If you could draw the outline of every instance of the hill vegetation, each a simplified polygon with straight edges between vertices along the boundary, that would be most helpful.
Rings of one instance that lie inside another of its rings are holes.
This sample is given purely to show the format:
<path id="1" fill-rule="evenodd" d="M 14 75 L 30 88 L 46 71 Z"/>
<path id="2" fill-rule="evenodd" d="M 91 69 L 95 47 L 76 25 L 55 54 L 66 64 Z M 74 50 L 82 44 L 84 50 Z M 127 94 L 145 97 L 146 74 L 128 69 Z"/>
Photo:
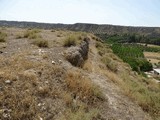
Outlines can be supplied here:
<path id="1" fill-rule="evenodd" d="M 130 33 L 126 34 L 120 33 L 122 34 L 111 34 L 113 35 L 105 34 L 95 34 L 98 36 L 103 40 L 108 43 L 140 43 L 151 44 L 160 45 L 160 37 L 158 36 L 151 36 L 138 33 L 137 34 L 133 33 L 134 34 Z"/>
<path id="2" fill-rule="evenodd" d="M 101 30 L 109 32 L 106 28 L 108 28 L 108 26 L 102 26 L 86 24 L 64 25 L 60 24 L 54 25 L 50 24 L 30 23 L 23 22 L 19 23 L 15 22 L 10 22 L 2 21 L 0 24 L 12 28 L 0 28 L 1 33 L 6 35 L 4 36 L 5 41 L 0 43 L 0 119 L 5 120 L 5 119 L 14 120 L 25 119 L 52 120 L 108 120 L 106 119 L 114 120 L 119 119 L 126 120 L 130 119 L 137 120 L 147 119 L 145 120 L 160 120 L 160 86 L 153 79 L 144 77 L 138 74 L 134 71 L 132 69 L 139 72 L 144 71 L 148 71 L 151 67 L 144 57 L 143 51 L 155 51 L 159 52 L 159 48 L 154 48 L 148 45 L 134 44 L 123 44 L 117 43 L 108 44 L 97 37 L 94 34 L 82 32 L 75 32 L 81 30 L 86 30 L 93 32 L 92 30 L 102 32 Z M 35 27 L 34 29 L 30 28 L 15 28 L 12 26 L 25 27 Z M 52 28 L 52 30 L 36 29 L 40 27 L 45 28 Z M 113 28 L 119 30 L 119 28 L 114 26 L 109 26 L 109 28 Z M 73 57 L 69 57 L 73 62 L 66 58 L 67 55 Z M 70 31 L 65 29 L 72 29 L 77 31 Z M 149 32 L 151 28 L 144 30 Z M 77 66 L 73 64 L 75 61 L 78 65 Z M 130 28 L 133 32 L 135 28 Z M 58 29 L 54 29 L 56 25 Z M 66 28 L 61 30 L 58 28 Z M 154 28 L 151 30 L 157 29 L 159 28 Z"/>
<path id="3" fill-rule="evenodd" d="M 118 44 L 113 44 L 112 47 L 113 52 L 119 56 L 122 60 L 130 65 L 134 71 L 136 71 L 140 73 L 142 70 L 142 72 L 151 71 L 152 69 L 152 64 L 147 61 L 148 60 L 144 58 L 143 49 L 142 51 L 141 47 L 137 47 L 136 45 L 132 45 Z"/>
<path id="4" fill-rule="evenodd" d="M 106 41 L 112 42 L 114 41 L 121 42 L 125 41 L 130 42 L 137 42 L 155 44 L 160 45 L 160 28 L 156 27 L 135 27 L 125 26 L 107 25 L 88 24 L 83 23 L 69 24 L 49 24 L 45 23 L 27 22 L 8 21 L 0 21 L 0 26 L 8 27 L 12 27 L 29 28 L 34 28 L 49 29 L 53 29 L 51 30 L 58 29 L 64 29 L 76 31 L 83 31 L 93 33 L 95 34 L 104 40 L 108 39 L 108 38 L 113 40 L 108 40 Z"/>

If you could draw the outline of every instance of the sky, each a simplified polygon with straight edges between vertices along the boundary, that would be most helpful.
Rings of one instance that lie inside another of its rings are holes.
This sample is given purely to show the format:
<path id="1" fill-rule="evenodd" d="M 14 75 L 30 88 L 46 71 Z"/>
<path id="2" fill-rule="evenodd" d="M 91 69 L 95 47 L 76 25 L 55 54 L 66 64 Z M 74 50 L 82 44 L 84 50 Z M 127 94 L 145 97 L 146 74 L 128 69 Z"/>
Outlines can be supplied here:
<path id="1" fill-rule="evenodd" d="M 33 21 L 37 22 L 54 23 L 63 23 L 67 24 L 80 23 L 84 23 L 107 24 L 119 25 L 132 26 L 150 26 L 160 27 L 160 0 L 0 0 L 0 20 L 24 21 Z"/>

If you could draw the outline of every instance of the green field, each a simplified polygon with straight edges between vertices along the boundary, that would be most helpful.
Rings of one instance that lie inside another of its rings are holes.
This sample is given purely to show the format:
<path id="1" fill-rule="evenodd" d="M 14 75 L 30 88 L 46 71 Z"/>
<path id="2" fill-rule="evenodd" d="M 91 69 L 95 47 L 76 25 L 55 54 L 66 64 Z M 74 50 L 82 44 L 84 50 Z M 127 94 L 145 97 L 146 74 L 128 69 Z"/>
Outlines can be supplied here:
<path id="1" fill-rule="evenodd" d="M 146 58 L 144 56 L 143 52 L 143 48 L 139 47 L 139 44 L 138 46 L 133 44 L 134 45 L 130 44 L 113 44 L 111 48 L 112 48 L 113 52 L 121 58 L 122 60 L 130 65 L 134 71 L 136 71 L 140 73 L 141 72 L 149 71 L 152 70 L 152 64 L 148 62 Z"/>

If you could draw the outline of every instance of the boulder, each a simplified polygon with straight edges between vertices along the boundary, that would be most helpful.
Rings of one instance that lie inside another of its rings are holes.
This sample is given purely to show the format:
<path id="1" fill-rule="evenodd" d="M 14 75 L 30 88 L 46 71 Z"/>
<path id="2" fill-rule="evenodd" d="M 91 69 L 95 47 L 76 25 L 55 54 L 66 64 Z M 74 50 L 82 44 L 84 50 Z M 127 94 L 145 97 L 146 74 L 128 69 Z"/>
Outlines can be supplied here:
<path id="1" fill-rule="evenodd" d="M 88 58 L 89 44 L 89 38 L 84 38 L 84 39 L 80 45 L 78 46 L 73 47 L 75 46 L 73 46 L 67 49 L 66 53 L 65 51 L 65 56 L 66 58 L 72 65 L 80 67 L 83 65 L 84 61 Z"/>

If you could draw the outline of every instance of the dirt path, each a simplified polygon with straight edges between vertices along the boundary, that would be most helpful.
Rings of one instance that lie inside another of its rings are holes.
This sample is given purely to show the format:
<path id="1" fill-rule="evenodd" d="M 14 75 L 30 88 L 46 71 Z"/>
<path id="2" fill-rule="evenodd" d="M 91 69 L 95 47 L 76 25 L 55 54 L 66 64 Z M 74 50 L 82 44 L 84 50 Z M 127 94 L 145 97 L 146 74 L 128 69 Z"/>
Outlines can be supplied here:
<path id="1" fill-rule="evenodd" d="M 95 46 L 95 42 L 93 41 L 91 41 L 90 47 L 92 50 L 92 67 L 93 65 L 92 73 L 89 74 L 89 76 L 93 82 L 94 82 L 102 88 L 103 92 L 107 98 L 108 100 L 108 105 L 105 104 L 102 106 L 104 111 L 103 111 L 105 115 L 104 117 L 107 119 L 125 120 L 150 120 L 151 118 L 145 113 L 143 111 L 137 104 L 132 102 L 130 99 L 123 95 L 120 89 L 104 75 L 103 75 L 96 70 L 97 67 L 99 66 L 96 64 L 100 62 L 98 55 L 97 50 L 94 46 Z"/>

